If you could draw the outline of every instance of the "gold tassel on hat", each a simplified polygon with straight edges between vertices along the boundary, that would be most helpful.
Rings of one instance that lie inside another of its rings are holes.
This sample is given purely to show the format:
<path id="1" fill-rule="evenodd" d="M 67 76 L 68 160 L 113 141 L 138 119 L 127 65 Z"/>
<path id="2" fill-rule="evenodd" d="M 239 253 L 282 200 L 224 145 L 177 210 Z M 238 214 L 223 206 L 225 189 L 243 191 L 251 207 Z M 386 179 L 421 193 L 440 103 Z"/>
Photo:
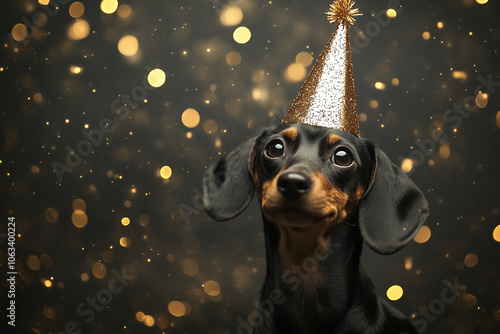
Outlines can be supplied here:
<path id="1" fill-rule="evenodd" d="M 348 29 L 355 21 L 354 16 L 361 15 L 357 9 L 353 9 L 354 0 L 336 0 L 330 6 L 330 11 L 326 12 L 329 23 L 338 23 L 338 24 L 326 46 L 321 53 L 282 122 L 294 122 L 342 130 L 360 136 L 351 54 Z"/>

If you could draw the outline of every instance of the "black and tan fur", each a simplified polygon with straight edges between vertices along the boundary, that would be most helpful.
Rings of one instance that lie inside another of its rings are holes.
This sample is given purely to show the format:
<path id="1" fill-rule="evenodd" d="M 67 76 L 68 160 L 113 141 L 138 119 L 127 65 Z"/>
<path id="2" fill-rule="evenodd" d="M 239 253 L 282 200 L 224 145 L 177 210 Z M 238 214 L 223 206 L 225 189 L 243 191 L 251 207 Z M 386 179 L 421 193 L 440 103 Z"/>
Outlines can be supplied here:
<path id="1" fill-rule="evenodd" d="M 428 205 L 421 191 L 381 150 L 368 141 L 343 131 L 295 123 L 285 123 L 262 131 L 259 135 L 247 141 L 209 168 L 204 178 L 204 199 L 207 211 L 212 218 L 223 221 L 234 218 L 244 210 L 256 193 L 262 210 L 266 246 L 267 274 L 261 295 L 262 321 L 256 324 L 254 333 L 284 334 L 305 333 L 323 334 L 342 333 L 415 333 L 406 317 L 379 296 L 360 265 L 360 258 L 363 241 L 379 254 L 391 254 L 405 246 L 416 234 L 428 215 Z M 281 294 L 277 301 L 269 302 L 272 293 Z"/>

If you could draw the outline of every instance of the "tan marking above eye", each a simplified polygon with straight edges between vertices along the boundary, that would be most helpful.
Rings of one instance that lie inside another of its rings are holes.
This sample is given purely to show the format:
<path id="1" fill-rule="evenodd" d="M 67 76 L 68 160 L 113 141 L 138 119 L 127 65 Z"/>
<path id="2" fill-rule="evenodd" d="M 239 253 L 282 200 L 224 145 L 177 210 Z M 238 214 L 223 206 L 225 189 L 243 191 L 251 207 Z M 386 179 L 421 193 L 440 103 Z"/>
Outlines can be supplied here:
<path id="1" fill-rule="evenodd" d="M 290 140 L 295 141 L 298 135 L 298 129 L 294 127 L 290 127 L 282 131 L 283 135 L 290 139 Z"/>
<path id="2" fill-rule="evenodd" d="M 330 134 L 327 138 L 327 142 L 329 145 L 333 145 L 339 142 L 341 139 L 338 135 L 332 134 Z"/>

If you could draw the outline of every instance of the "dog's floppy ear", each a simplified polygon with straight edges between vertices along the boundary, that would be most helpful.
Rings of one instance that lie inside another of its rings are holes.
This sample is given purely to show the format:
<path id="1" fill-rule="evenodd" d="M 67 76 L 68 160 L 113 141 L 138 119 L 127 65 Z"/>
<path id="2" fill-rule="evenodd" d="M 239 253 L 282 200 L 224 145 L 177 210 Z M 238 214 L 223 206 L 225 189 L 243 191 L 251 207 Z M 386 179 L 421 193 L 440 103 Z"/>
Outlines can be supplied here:
<path id="1" fill-rule="evenodd" d="M 417 233 L 429 214 L 428 204 L 421 191 L 407 175 L 390 161 L 386 154 L 377 147 L 372 147 L 372 152 L 376 161 L 375 168 L 369 188 L 360 202 L 359 217 L 359 224 L 362 236 L 367 244 L 375 251 L 381 254 L 393 254 L 408 244 Z"/>
<path id="2" fill-rule="evenodd" d="M 233 218 L 240 214 L 249 204 L 255 193 L 254 182 L 250 170 L 253 157 L 253 148 L 256 137 L 250 139 L 228 154 L 217 163 L 211 166 L 204 175 L 203 185 L 204 191 L 204 203 L 207 213 L 213 218 L 219 221 L 225 221 Z"/>

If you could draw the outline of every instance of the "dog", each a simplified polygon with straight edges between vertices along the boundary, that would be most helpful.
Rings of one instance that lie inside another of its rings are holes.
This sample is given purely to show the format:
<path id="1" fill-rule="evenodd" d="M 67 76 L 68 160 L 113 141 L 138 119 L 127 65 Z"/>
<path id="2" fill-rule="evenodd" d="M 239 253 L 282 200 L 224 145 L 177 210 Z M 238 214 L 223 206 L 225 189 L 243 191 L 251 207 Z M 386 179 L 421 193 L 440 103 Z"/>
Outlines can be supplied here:
<path id="1" fill-rule="evenodd" d="M 360 264 L 363 241 L 378 254 L 393 254 L 413 239 L 428 215 L 428 204 L 423 194 L 404 172 L 392 163 L 384 152 L 369 141 L 348 132 L 299 123 L 282 123 L 276 126 L 264 129 L 261 133 L 245 142 L 209 168 L 204 175 L 204 203 L 208 215 L 219 221 L 230 220 L 243 212 L 256 193 L 260 204 L 264 226 L 267 266 L 266 278 L 261 293 L 259 311 L 261 316 L 254 326 L 253 334 L 336 333 L 417 333 L 408 318 L 379 296 Z M 297 268 L 308 269 L 296 274 Z"/>

